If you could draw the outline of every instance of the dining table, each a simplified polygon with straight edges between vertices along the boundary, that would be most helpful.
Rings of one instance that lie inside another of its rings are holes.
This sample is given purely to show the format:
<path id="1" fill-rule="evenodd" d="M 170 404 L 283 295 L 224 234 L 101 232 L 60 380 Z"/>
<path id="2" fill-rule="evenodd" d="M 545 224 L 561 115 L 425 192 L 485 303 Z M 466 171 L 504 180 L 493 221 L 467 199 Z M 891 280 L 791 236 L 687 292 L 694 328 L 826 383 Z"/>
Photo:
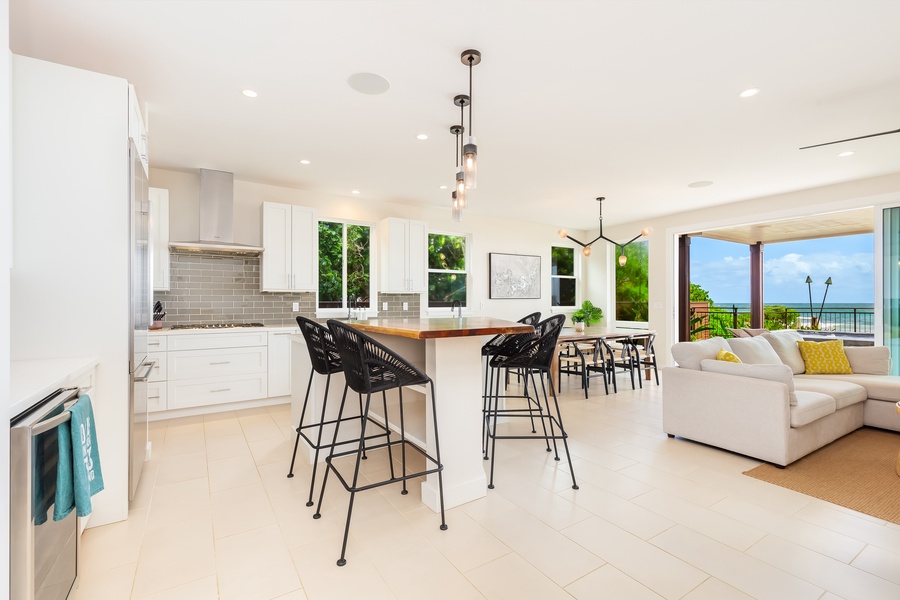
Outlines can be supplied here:
<path id="1" fill-rule="evenodd" d="M 646 336 L 657 333 L 655 330 L 648 329 L 587 327 L 581 331 L 577 331 L 573 328 L 563 328 L 557 341 L 557 350 L 554 354 L 551 365 L 551 376 L 554 382 L 558 381 L 559 359 L 559 352 L 565 345 L 581 342 L 593 342 L 599 339 L 610 341 L 620 340 L 635 336 Z M 646 376 L 649 380 L 649 371 Z"/>
<path id="2" fill-rule="evenodd" d="M 500 334 L 534 333 L 533 326 L 491 317 L 468 316 L 445 318 L 381 318 L 353 321 L 348 324 L 374 338 L 425 372 L 434 381 L 436 398 L 430 398 L 430 387 L 425 386 L 413 391 L 427 402 L 434 401 L 438 420 L 445 505 L 448 509 L 485 496 L 487 488 L 482 449 L 483 398 L 481 348 L 490 337 Z M 435 440 L 430 437 L 432 412 L 424 409 L 423 402 L 420 411 L 407 411 L 407 419 L 414 414 L 423 421 L 420 431 L 423 438 L 419 442 L 427 446 L 427 451 L 433 455 Z M 439 511 L 438 477 L 431 473 L 421 487 L 422 502 L 433 510 Z M 404 407 L 408 394 L 404 391 Z"/>

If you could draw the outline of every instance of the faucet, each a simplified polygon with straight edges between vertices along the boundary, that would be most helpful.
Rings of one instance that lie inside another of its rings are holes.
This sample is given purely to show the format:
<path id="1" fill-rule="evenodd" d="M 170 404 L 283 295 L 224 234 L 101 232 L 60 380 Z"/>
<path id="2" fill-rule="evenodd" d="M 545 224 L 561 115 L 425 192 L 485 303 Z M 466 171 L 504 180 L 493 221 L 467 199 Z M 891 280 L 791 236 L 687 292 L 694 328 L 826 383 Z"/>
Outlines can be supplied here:
<path id="1" fill-rule="evenodd" d="M 454 300 L 451 304 L 451 314 L 454 309 L 458 309 L 458 318 L 462 319 L 461 309 L 462 311 L 462 306 L 460 301 L 458 300 Z"/>

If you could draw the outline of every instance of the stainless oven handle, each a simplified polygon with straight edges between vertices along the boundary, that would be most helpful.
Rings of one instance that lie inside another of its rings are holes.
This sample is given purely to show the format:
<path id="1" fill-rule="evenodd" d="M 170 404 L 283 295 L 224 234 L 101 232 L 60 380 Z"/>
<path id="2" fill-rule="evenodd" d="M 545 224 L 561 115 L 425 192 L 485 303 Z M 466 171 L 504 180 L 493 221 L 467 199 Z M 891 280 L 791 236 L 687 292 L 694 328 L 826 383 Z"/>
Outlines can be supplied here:
<path id="1" fill-rule="evenodd" d="M 65 422 L 69 421 L 71 417 L 71 412 L 66 411 L 52 418 L 34 425 L 31 429 L 31 434 L 33 438 L 56 427 Z M 61 402 L 64 404 L 75 398 L 92 390 L 92 386 L 84 388 L 74 388 L 66 390 L 67 394 Z"/>
<path id="2" fill-rule="evenodd" d="M 146 382 L 150 374 L 155 367 L 157 361 L 153 360 L 148 363 L 145 363 L 147 369 L 143 376 L 133 378 L 135 382 Z"/>

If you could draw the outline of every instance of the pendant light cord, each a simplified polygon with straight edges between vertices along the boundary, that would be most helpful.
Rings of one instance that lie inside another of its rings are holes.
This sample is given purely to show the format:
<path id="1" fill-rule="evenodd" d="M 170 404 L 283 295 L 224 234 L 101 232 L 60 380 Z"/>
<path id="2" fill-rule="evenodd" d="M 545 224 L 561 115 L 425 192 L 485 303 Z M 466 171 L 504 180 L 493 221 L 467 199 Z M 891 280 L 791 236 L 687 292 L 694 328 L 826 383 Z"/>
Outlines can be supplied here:
<path id="1" fill-rule="evenodd" d="M 473 136 L 472 118 L 473 90 L 473 83 L 472 72 L 474 57 L 470 55 L 468 59 L 469 65 L 469 137 Z"/>

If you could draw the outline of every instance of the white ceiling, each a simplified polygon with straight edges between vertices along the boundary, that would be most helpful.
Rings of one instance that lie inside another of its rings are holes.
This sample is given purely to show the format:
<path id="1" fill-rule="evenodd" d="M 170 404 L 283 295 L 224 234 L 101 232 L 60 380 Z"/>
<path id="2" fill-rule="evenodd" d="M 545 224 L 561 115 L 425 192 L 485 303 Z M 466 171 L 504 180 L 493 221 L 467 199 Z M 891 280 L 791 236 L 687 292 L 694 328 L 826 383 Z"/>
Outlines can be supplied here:
<path id="1" fill-rule="evenodd" d="M 479 145 L 479 188 L 466 220 L 487 213 L 581 228 L 596 226 L 596 196 L 605 195 L 604 220 L 608 225 L 717 204 L 900 171 L 900 134 L 800 151 L 802 146 L 900 128 L 900 3 L 895 0 L 661 1 L 388 1 L 10 0 L 10 41 L 12 52 L 128 78 L 135 86 L 149 120 L 151 166 L 180 169 L 209 168 L 234 172 L 237 178 L 347 196 L 356 188 L 361 199 L 448 207 L 453 164 L 454 139 L 448 129 L 460 116 L 451 98 L 466 91 L 468 72 L 458 57 L 464 49 L 477 48 L 484 61 L 474 69 L 474 129 Z M 359 72 L 378 73 L 391 82 L 384 95 L 363 95 L 349 88 L 347 78 Z M 737 94 L 750 86 L 763 90 L 756 97 L 741 100 Z M 712 187 L 688 188 L 689 182 L 713 180 Z M 254 100 L 240 94 L 247 87 L 260 93 Z M 843 149 L 857 152 L 850 158 L 836 157 Z"/>

